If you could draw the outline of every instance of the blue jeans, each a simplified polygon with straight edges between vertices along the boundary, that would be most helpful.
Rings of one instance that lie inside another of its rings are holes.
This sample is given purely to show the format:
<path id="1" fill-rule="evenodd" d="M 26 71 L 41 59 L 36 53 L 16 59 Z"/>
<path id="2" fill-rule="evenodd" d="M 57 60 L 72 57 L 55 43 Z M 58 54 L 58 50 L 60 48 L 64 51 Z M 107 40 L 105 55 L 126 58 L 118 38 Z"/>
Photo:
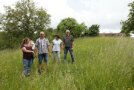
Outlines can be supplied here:
<path id="1" fill-rule="evenodd" d="M 64 50 L 64 61 L 66 61 L 66 59 L 68 51 L 70 52 L 72 63 L 74 62 L 74 56 L 73 49 L 70 47 L 65 47 Z"/>
<path id="2" fill-rule="evenodd" d="M 53 55 L 55 61 L 57 58 L 59 63 L 60 61 L 60 51 L 53 51 Z"/>
<path id="3" fill-rule="evenodd" d="M 38 54 L 39 65 L 40 64 L 42 64 L 42 60 L 44 60 L 44 63 L 45 61 L 47 65 L 48 61 L 48 53 L 43 53 L 45 54 Z"/>
<path id="4" fill-rule="evenodd" d="M 31 70 L 32 58 L 31 60 L 23 59 L 23 63 L 24 67 L 23 71 L 24 75 L 26 75 L 30 74 Z"/>

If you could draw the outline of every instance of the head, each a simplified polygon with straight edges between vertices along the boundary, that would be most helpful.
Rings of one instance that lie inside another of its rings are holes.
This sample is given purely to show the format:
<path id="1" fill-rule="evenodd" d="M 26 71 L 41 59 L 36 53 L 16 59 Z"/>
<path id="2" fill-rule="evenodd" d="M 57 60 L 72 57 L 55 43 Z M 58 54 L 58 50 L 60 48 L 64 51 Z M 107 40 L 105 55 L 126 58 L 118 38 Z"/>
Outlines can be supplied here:
<path id="1" fill-rule="evenodd" d="M 44 38 L 45 36 L 45 34 L 42 30 L 40 33 L 40 38 Z"/>
<path id="2" fill-rule="evenodd" d="M 30 39 L 26 37 L 26 39 L 25 37 L 22 41 L 22 45 L 27 44 L 29 43 Z"/>
<path id="3" fill-rule="evenodd" d="M 59 35 L 55 35 L 55 39 L 60 39 L 60 36 Z"/>
<path id="4" fill-rule="evenodd" d="M 66 30 L 66 35 L 69 36 L 70 34 L 70 30 Z"/>

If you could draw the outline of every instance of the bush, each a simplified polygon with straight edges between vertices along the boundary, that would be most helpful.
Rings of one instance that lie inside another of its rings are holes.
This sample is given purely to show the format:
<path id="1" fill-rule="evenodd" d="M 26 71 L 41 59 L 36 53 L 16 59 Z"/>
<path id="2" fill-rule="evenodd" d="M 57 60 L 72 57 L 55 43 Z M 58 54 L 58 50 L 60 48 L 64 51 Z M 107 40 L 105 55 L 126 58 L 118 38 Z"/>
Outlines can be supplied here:
<path id="1" fill-rule="evenodd" d="M 6 32 L 0 32 L 0 50 L 7 49 L 11 48 L 9 49 L 18 48 L 19 47 L 22 40 L 21 38 L 10 37 Z"/>

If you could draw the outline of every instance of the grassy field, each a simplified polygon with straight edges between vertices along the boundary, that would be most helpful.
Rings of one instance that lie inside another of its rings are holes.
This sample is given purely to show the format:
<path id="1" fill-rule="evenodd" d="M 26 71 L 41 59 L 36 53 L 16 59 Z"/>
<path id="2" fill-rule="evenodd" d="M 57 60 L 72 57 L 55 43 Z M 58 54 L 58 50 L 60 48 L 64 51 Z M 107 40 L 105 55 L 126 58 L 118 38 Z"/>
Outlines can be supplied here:
<path id="1" fill-rule="evenodd" d="M 45 70 L 40 76 L 37 72 L 37 59 L 35 59 L 35 61 L 33 65 L 32 64 L 32 69 L 31 76 L 26 78 L 22 77 L 22 71 L 23 67 L 22 62 L 22 54 L 20 50 L 8 50 L 0 51 L 0 90 L 134 90 L 134 40 L 129 38 L 122 38 L 102 37 L 99 37 L 95 38 L 82 38 L 75 40 L 75 46 L 74 50 L 75 54 L 75 63 L 71 64 L 70 60 L 70 56 L 68 54 L 68 63 L 66 64 L 65 65 L 62 61 L 61 64 L 53 63 L 52 62 L 52 56 L 49 60 L 48 70 Z M 63 59 L 63 54 L 62 57 Z"/>

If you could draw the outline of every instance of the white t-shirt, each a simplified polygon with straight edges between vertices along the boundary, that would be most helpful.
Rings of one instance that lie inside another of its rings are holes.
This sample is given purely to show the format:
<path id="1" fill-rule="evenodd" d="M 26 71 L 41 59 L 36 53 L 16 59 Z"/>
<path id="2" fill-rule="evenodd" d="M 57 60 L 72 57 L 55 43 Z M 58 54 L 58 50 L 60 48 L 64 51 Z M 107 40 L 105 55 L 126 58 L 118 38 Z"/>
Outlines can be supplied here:
<path id="1" fill-rule="evenodd" d="M 60 51 L 60 46 L 62 42 L 62 40 L 60 39 L 56 40 L 55 38 L 53 41 L 53 51 Z"/>
<path id="2" fill-rule="evenodd" d="M 35 48 L 35 44 L 32 40 L 31 42 L 32 47 L 33 51 Z"/>

